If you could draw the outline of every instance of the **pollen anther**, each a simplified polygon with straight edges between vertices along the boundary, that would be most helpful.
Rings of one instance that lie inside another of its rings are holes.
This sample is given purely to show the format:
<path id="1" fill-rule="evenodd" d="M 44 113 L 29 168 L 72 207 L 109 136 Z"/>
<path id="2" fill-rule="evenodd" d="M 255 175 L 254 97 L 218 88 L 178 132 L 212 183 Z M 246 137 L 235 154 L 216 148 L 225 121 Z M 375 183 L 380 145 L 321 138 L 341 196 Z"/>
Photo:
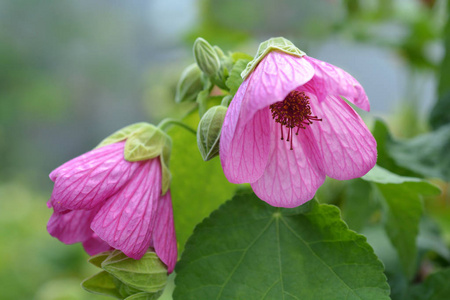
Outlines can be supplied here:
<path id="1" fill-rule="evenodd" d="M 284 140 L 283 130 L 283 126 L 287 128 L 287 137 L 286 141 L 290 143 L 290 150 L 293 150 L 292 144 L 293 136 L 293 127 L 298 127 L 294 135 L 298 135 L 300 129 L 306 129 L 305 125 L 309 125 L 313 123 L 313 121 L 322 121 L 322 119 L 312 115 L 311 109 L 309 101 L 310 98 L 304 92 L 294 91 L 296 90 L 290 92 L 283 101 L 280 101 L 270 105 L 272 116 L 276 123 L 280 123 L 281 131 L 281 140 Z"/>

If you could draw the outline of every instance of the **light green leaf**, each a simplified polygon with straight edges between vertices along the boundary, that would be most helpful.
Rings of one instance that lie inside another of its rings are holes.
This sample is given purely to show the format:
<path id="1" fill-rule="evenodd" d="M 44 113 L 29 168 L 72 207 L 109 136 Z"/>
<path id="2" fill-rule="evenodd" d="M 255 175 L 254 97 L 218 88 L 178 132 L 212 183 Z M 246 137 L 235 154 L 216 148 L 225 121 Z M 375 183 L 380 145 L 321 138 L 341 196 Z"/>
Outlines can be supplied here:
<path id="1" fill-rule="evenodd" d="M 105 271 L 102 271 L 84 280 L 81 284 L 82 287 L 89 292 L 102 295 L 113 297 L 119 299 L 123 299 L 119 292 L 116 286 L 114 277 Z"/>
<path id="2" fill-rule="evenodd" d="M 169 133 L 173 139 L 173 148 L 171 160 L 171 171 L 173 175 L 171 190 L 177 239 L 179 247 L 180 254 L 187 239 L 192 233 L 195 226 L 199 223 L 221 204 L 231 197 L 234 192 L 234 185 L 228 182 L 223 173 L 219 159 L 212 160 L 205 163 L 202 158 L 197 147 L 197 143 L 196 136 L 179 127 L 174 127 L 170 129 Z M 185 123 L 194 127 L 199 123 L 198 116 L 193 114 L 185 120 Z"/>
<path id="3" fill-rule="evenodd" d="M 384 221 L 386 232 L 391 242 L 397 250 L 404 273 L 409 279 L 414 275 L 417 267 L 416 265 L 417 249 L 416 240 L 419 229 L 419 225 L 423 210 L 421 195 L 436 195 L 441 192 L 437 187 L 430 183 L 418 178 L 400 176 L 376 165 L 371 171 L 362 177 L 364 180 L 373 182 L 384 204 L 384 212 L 385 216 Z"/>
<path id="4" fill-rule="evenodd" d="M 244 193 L 237 196 L 222 206 L 198 226 L 187 244 L 181 259 L 176 268 L 174 299 L 192 300 L 213 299 L 334 299 L 369 299 L 378 300 L 389 299 L 389 289 L 383 271 L 383 267 L 364 237 L 350 230 L 340 218 L 339 211 L 335 206 L 319 204 L 314 200 L 294 209 L 282 209 L 273 207 L 258 199 L 254 194 Z"/>
<path id="5" fill-rule="evenodd" d="M 148 251 L 144 255 L 139 261 L 128 257 L 123 253 L 119 251 L 115 251 L 101 263 L 102 268 L 126 285 L 139 290 L 152 293 L 157 292 L 163 289 L 167 281 L 167 267 L 161 262 L 156 253 Z"/>
<path id="6" fill-rule="evenodd" d="M 423 283 L 419 285 L 412 288 L 410 295 L 409 300 L 446 300 L 450 299 L 450 267 L 430 275 Z"/>
<path id="7" fill-rule="evenodd" d="M 249 62 L 249 60 L 245 59 L 239 59 L 234 65 L 228 78 L 226 82 L 226 86 L 230 89 L 230 93 L 233 95 L 236 93 L 240 85 L 242 84 L 243 80 L 241 76 L 242 71 L 244 70 Z"/>
<path id="8" fill-rule="evenodd" d="M 301 57 L 305 55 L 305 53 L 299 49 L 290 41 L 282 37 L 275 37 L 277 38 L 272 38 L 260 44 L 260 45 L 254 59 L 249 63 L 245 69 L 241 74 L 241 77 L 245 80 L 248 76 L 256 67 L 263 58 L 270 52 L 274 50 L 284 52 L 291 55 Z"/>
<path id="9" fill-rule="evenodd" d="M 195 101 L 197 95 L 203 88 L 203 84 L 201 76 L 202 72 L 201 71 L 196 64 L 192 64 L 186 68 L 182 73 L 179 80 L 176 88 L 175 101 L 176 103 Z"/>
<path id="10" fill-rule="evenodd" d="M 124 156 L 126 160 L 131 161 L 138 161 L 151 159 L 157 157 L 162 153 L 164 148 L 171 148 L 171 141 L 167 134 L 155 126 L 150 124 L 145 125 L 147 126 L 142 126 L 137 130 L 127 139 L 124 150 Z"/>

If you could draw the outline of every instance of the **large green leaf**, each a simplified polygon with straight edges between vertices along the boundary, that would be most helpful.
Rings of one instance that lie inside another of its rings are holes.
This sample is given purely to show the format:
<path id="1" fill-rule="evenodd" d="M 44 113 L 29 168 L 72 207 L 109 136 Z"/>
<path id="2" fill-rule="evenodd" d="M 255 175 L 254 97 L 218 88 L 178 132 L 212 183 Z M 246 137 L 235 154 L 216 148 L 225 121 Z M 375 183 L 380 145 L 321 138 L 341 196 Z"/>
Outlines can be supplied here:
<path id="1" fill-rule="evenodd" d="M 377 141 L 378 158 L 377 164 L 397 174 L 405 176 L 426 177 L 431 177 L 440 178 L 446 181 L 450 181 L 450 150 L 450 124 L 441 127 L 435 131 L 420 135 L 414 138 L 406 140 L 394 140 L 390 135 L 387 126 L 381 120 L 376 120 L 373 133 Z"/>
<path id="2" fill-rule="evenodd" d="M 412 288 L 409 300 L 446 300 L 450 299 L 450 267 L 430 275 L 423 283 L 419 285 Z"/>
<path id="3" fill-rule="evenodd" d="M 423 210 L 421 195 L 435 195 L 440 193 L 440 190 L 435 186 L 421 179 L 417 178 L 400 176 L 390 172 L 376 165 L 371 171 L 362 177 L 362 179 L 373 182 L 383 202 L 385 210 L 385 217 L 384 219 L 386 232 L 391 242 L 396 249 L 405 275 L 409 278 L 413 276 L 416 270 L 416 265 L 417 249 L 416 240 L 419 229 L 419 225 Z"/>
<path id="4" fill-rule="evenodd" d="M 177 238 L 180 252 L 181 252 L 187 239 L 192 233 L 195 226 L 199 223 L 221 204 L 231 197 L 234 192 L 234 185 L 228 182 L 224 175 L 218 157 L 207 162 L 204 162 L 197 147 L 197 143 L 196 136 L 179 127 L 173 127 L 169 132 L 173 140 L 173 146 L 170 164 L 170 168 L 172 175 L 171 193 L 172 197 Z M 197 127 L 199 117 L 191 116 L 186 122 L 193 127 Z"/>
<path id="5" fill-rule="evenodd" d="M 189 241 L 176 269 L 174 299 L 194 300 L 227 299 L 357 299 L 371 299 L 376 300 L 389 299 L 389 289 L 383 271 L 383 267 L 364 237 L 350 230 L 340 218 L 339 211 L 335 206 L 319 204 L 314 200 L 294 209 L 285 209 L 273 207 L 258 199 L 253 193 L 241 193 L 222 206 L 198 226 Z"/>

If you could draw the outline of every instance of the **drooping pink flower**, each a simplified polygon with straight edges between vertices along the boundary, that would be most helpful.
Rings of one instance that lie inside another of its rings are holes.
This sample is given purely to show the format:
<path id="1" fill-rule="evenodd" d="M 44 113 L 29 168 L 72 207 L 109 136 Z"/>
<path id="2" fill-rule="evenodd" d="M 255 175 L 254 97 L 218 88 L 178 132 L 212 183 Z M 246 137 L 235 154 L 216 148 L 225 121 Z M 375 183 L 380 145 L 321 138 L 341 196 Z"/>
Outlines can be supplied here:
<path id="1" fill-rule="evenodd" d="M 340 96 L 366 111 L 370 110 L 369 101 L 361 85 L 350 75 L 341 69 L 327 63 L 305 55 L 300 57 L 276 50 L 268 53 L 242 83 L 228 109 L 222 128 L 220 144 L 220 158 L 225 175 L 231 183 L 250 183 L 257 196 L 273 206 L 286 207 L 297 207 L 313 198 L 317 190 L 324 182 L 326 175 L 334 179 L 344 180 L 361 177 L 375 165 L 377 157 L 375 140 L 360 117 Z"/>
<path id="2" fill-rule="evenodd" d="M 177 247 L 173 221 L 172 204 L 169 190 L 162 196 L 162 169 L 159 157 L 140 161 L 131 162 L 124 159 L 124 150 L 125 140 L 95 149 L 73 159 L 51 172 L 50 177 L 55 184 L 48 206 L 53 208 L 54 212 L 49 221 L 47 227 L 50 234 L 67 244 L 81 242 L 87 252 L 91 255 L 117 248 L 133 259 L 140 259 L 150 247 L 154 248 L 157 255 L 168 267 L 168 273 L 173 271 L 177 258 Z"/>

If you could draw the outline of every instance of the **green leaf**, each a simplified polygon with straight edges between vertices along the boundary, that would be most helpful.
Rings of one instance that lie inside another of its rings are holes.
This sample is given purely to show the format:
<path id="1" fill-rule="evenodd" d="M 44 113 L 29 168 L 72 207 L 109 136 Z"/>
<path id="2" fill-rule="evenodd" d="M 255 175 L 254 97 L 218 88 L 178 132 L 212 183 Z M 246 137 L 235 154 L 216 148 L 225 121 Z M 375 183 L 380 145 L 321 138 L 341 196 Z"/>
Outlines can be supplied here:
<path id="1" fill-rule="evenodd" d="M 218 208 L 221 204 L 231 197 L 234 192 L 234 185 L 228 182 L 223 173 L 219 158 L 205 163 L 202 158 L 197 147 L 196 137 L 179 127 L 172 127 L 169 132 L 174 142 L 171 160 L 171 170 L 173 177 L 171 188 L 172 199 L 176 232 L 179 249 L 180 254 L 188 237 L 192 234 L 194 227 L 210 214 L 214 210 Z M 199 123 L 198 116 L 193 114 L 188 118 L 184 120 L 187 125 L 194 126 Z"/>
<path id="2" fill-rule="evenodd" d="M 389 132 L 387 125 L 381 120 L 376 120 L 374 126 L 372 133 L 377 142 L 377 153 L 378 151 L 377 165 L 378 165 L 397 174 L 405 176 L 420 176 L 416 173 L 415 173 L 407 168 L 401 167 L 394 159 L 391 154 L 391 150 L 390 149 L 391 145 L 395 143 Z"/>
<path id="3" fill-rule="evenodd" d="M 428 276 L 426 280 L 421 284 L 412 288 L 410 296 L 408 299 L 413 300 L 446 300 L 450 299 L 450 268 L 442 270 Z"/>
<path id="4" fill-rule="evenodd" d="M 376 165 L 372 170 L 361 178 L 374 183 L 384 204 L 384 223 L 386 232 L 391 242 L 396 249 L 405 275 L 410 279 L 414 276 L 416 269 L 417 248 L 416 241 L 419 229 L 419 225 L 423 210 L 421 195 L 436 195 L 440 193 L 439 189 L 430 183 L 418 178 L 400 176 L 380 167 Z"/>
<path id="5" fill-rule="evenodd" d="M 157 292 L 163 289 L 167 281 L 167 267 L 161 262 L 156 253 L 148 251 L 144 255 L 139 261 L 128 257 L 123 253 L 119 251 L 115 251 L 101 263 L 102 268 L 122 282 L 122 283 L 138 290 L 152 293 Z"/>
<path id="6" fill-rule="evenodd" d="M 236 196 L 213 213 L 198 226 L 187 244 L 181 259 L 176 268 L 174 299 L 247 299 L 371 299 L 376 300 L 389 299 L 389 289 L 383 271 L 383 267 L 364 237 L 350 230 L 340 218 L 339 211 L 335 206 L 319 204 L 314 200 L 294 209 L 285 209 L 273 207 L 258 199 L 254 194 L 244 193 Z"/>
<path id="7" fill-rule="evenodd" d="M 244 70 L 249 62 L 249 60 L 245 59 L 239 59 L 234 65 L 228 78 L 226 82 L 226 86 L 230 89 L 230 93 L 234 95 L 237 91 L 240 85 L 242 84 L 243 80 L 241 76 L 242 71 Z"/>
<path id="8" fill-rule="evenodd" d="M 418 136 L 412 139 L 396 143 L 391 145 L 390 149 L 392 157 L 394 158 L 398 165 L 411 170 L 426 177 L 440 178 L 446 181 L 450 181 L 450 123 L 432 132 Z"/>
<path id="9" fill-rule="evenodd" d="M 360 231 L 366 224 L 374 213 L 378 211 L 378 205 L 374 198 L 374 193 L 369 182 L 357 178 L 352 180 L 348 181 L 345 197 L 345 200 L 341 208 L 342 212 L 342 216 L 349 228 L 356 231 Z"/>
<path id="10" fill-rule="evenodd" d="M 384 168 L 403 176 L 425 177 L 440 178 L 446 181 L 450 181 L 450 152 L 447 150 L 450 149 L 450 124 L 441 127 L 435 131 L 424 134 L 408 140 L 393 140 L 388 131 L 387 127 L 381 120 L 375 122 L 373 133 L 377 141 L 378 158 L 377 164 Z"/>
<path id="11" fill-rule="evenodd" d="M 105 271 L 102 271 L 84 280 L 81 284 L 82 287 L 89 292 L 102 295 L 109 296 L 119 299 L 122 299 L 122 297 L 117 289 L 115 282 L 115 278 L 111 275 Z"/>
<path id="12" fill-rule="evenodd" d="M 449 115 L 450 107 L 450 83 L 449 85 L 449 89 L 446 94 L 442 95 L 437 101 L 435 105 L 431 111 L 430 118 L 430 123 L 433 128 L 437 129 L 442 126 L 450 123 L 450 113 Z M 446 76 L 450 78 L 450 71 L 446 70 Z M 449 58 L 447 59 L 449 60 L 448 64 L 450 64 L 450 54 L 448 54 Z"/>

